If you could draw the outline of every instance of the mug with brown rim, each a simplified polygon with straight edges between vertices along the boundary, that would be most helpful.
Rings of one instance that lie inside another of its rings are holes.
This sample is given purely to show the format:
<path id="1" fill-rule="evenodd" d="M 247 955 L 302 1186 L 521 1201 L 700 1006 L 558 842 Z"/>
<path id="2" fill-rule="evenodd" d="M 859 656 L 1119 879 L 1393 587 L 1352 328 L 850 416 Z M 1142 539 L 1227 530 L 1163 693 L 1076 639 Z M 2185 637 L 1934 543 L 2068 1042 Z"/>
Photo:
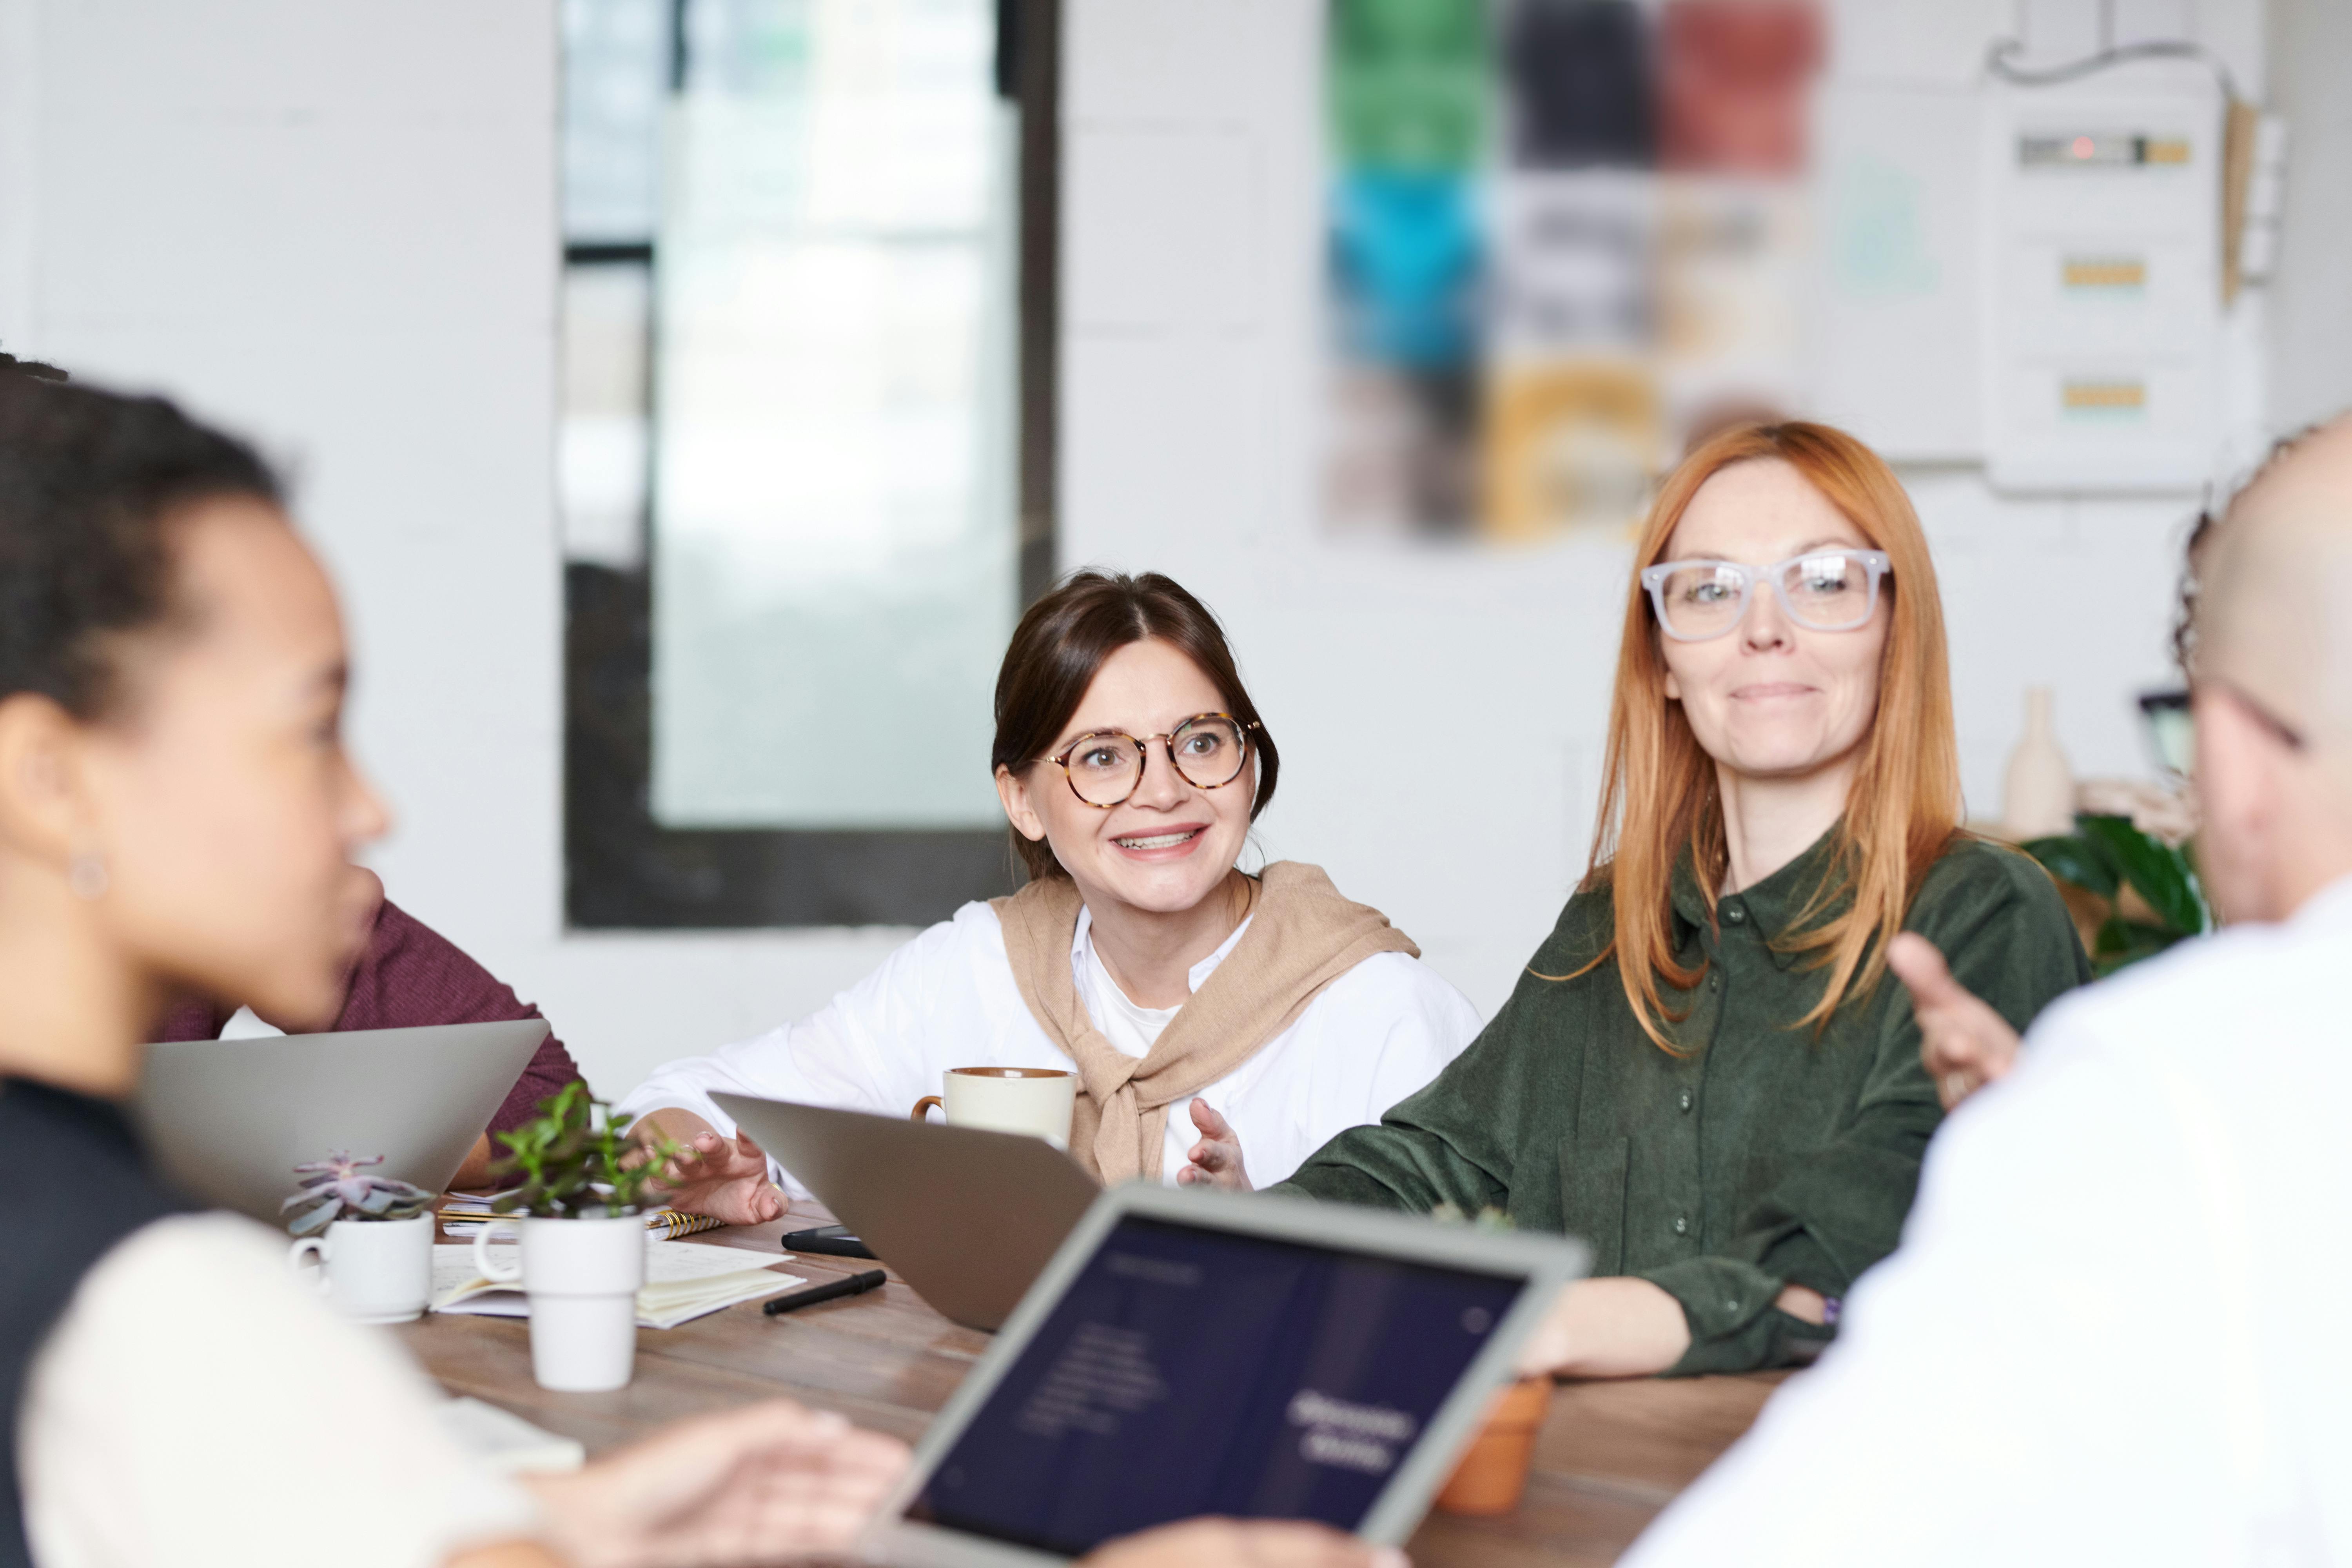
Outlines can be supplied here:
<path id="1" fill-rule="evenodd" d="M 1067 1149 L 1077 1081 L 1075 1072 L 1058 1069 L 1013 1067 L 969 1067 L 948 1069 L 943 1075 L 943 1093 L 921 1098 L 910 1112 L 913 1121 L 926 1121 L 929 1108 L 940 1105 L 950 1124 L 1043 1137 L 1060 1149 Z"/>

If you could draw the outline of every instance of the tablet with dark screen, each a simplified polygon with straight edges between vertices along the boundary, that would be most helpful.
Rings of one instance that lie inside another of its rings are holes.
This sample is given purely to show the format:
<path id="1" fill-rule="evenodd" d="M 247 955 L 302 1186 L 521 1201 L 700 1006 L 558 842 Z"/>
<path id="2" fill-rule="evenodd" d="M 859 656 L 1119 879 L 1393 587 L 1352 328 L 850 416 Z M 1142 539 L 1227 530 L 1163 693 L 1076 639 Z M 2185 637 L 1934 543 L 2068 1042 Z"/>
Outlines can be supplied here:
<path id="1" fill-rule="evenodd" d="M 918 1452 L 915 1478 L 891 1509 L 878 1554 L 898 1562 L 976 1562 L 1076 1558 L 1106 1541 L 1195 1515 L 1313 1520 L 1382 1541 L 1407 1534 L 1508 1367 L 1510 1352 L 1562 1283 L 1582 1270 L 1582 1249 L 1562 1238 L 1487 1235 L 1399 1215 L 1135 1185 L 1108 1194 L 1077 1228 Z"/>

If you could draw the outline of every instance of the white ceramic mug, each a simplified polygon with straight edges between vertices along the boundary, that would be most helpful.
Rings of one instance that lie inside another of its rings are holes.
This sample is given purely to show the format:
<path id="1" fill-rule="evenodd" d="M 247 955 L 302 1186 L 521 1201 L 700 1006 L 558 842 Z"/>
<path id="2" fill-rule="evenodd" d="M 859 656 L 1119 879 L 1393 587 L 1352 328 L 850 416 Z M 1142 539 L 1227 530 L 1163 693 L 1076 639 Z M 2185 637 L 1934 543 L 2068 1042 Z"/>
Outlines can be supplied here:
<path id="1" fill-rule="evenodd" d="M 502 1284 L 520 1283 L 530 1301 L 530 1339 L 534 1378 L 541 1386 L 555 1391 L 589 1392 L 619 1389 L 631 1382 L 635 1345 L 637 1292 L 644 1280 L 646 1230 L 641 1215 L 569 1218 L 505 1217 L 490 1221 L 475 1236 L 474 1258 L 481 1276 Z M 488 1244 L 501 1226 L 520 1229 L 520 1258 L 516 1268 L 492 1258 Z"/>
<path id="2" fill-rule="evenodd" d="M 436 1216 L 429 1212 L 405 1220 L 380 1221 L 336 1220 L 321 1235 L 296 1240 L 289 1249 L 289 1265 L 299 1276 L 304 1258 L 315 1252 L 320 1261 L 317 1273 L 320 1293 L 342 1314 L 361 1322 L 385 1323 L 413 1321 L 422 1314 L 430 1297 Z"/>
<path id="3" fill-rule="evenodd" d="M 1074 1072 L 1058 1069 L 1011 1067 L 971 1067 L 948 1069 L 943 1075 L 942 1094 L 920 1099 L 910 1112 L 913 1120 L 925 1121 L 929 1106 L 940 1106 L 950 1124 L 1043 1137 L 1058 1148 L 1067 1150 L 1077 1080 Z"/>

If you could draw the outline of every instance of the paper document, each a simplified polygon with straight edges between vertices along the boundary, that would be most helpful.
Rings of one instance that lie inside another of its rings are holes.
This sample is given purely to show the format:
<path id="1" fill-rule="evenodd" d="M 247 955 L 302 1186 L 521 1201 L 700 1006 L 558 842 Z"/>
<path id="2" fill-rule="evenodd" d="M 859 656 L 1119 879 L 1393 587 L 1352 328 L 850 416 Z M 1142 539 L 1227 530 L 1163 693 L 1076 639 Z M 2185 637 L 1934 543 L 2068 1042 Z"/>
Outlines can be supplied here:
<path id="1" fill-rule="evenodd" d="M 802 1278 L 774 1269 L 763 1255 L 729 1247 L 647 1239 L 646 1282 L 637 1294 L 638 1323 L 645 1327 L 667 1329 L 738 1302 L 760 1299 L 807 1282 Z M 501 1285 L 483 1278 L 476 1268 L 472 1245 L 444 1244 L 434 1247 L 433 1310 L 438 1312 L 529 1317 L 529 1301 L 519 1285 Z M 519 1261 L 520 1247 L 498 1243 L 488 1250 L 503 1267 Z"/>

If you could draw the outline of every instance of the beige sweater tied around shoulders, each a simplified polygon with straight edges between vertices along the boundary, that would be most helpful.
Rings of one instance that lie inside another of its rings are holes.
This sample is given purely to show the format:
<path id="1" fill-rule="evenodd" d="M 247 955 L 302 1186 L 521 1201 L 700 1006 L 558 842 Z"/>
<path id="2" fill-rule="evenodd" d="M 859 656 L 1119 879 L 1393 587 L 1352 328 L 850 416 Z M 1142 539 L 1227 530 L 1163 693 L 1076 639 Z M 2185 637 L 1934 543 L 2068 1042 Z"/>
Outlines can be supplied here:
<path id="1" fill-rule="evenodd" d="M 1036 879 L 1013 896 L 993 900 L 1019 992 L 1042 1029 L 1075 1063 L 1081 1081 L 1071 1131 L 1070 1152 L 1103 1183 L 1160 1178 L 1168 1107 L 1221 1079 L 1292 1025 L 1320 991 L 1368 957 L 1393 951 L 1418 957 L 1419 948 L 1376 910 L 1344 900 L 1319 867 L 1276 861 L 1254 879 L 1249 929 L 1141 1058 L 1130 1058 L 1110 1045 L 1092 1021 L 1078 991 L 1070 954 L 1083 899 L 1066 877 Z"/>

